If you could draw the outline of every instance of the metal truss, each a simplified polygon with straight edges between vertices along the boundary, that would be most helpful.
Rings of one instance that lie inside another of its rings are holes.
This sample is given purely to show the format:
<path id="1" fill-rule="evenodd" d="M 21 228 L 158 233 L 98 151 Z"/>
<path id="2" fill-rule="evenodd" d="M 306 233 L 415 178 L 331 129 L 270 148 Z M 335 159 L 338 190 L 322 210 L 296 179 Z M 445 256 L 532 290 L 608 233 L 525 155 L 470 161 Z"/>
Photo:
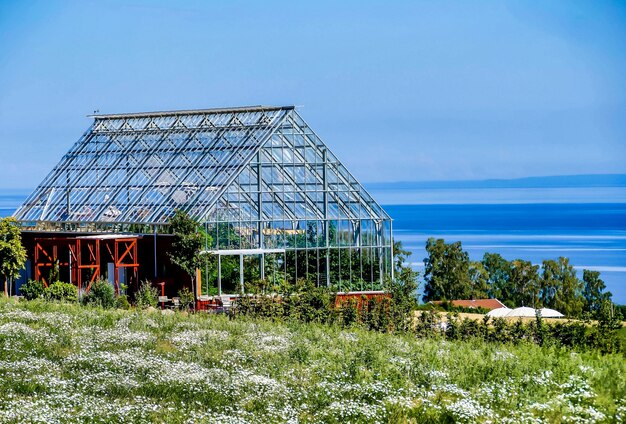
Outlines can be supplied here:
<path id="1" fill-rule="evenodd" d="M 391 219 L 304 121 L 293 107 L 258 107 L 252 107 L 130 114 L 95 115 L 93 124 L 14 214 L 25 229 L 115 232 L 165 227 L 176 209 L 182 209 L 203 224 L 212 241 L 206 250 L 245 249 L 276 249 L 324 251 L 326 256 L 333 248 L 363 251 L 377 258 L 377 278 L 392 274 L 392 246 Z M 331 273 L 327 268 L 325 278 Z"/>

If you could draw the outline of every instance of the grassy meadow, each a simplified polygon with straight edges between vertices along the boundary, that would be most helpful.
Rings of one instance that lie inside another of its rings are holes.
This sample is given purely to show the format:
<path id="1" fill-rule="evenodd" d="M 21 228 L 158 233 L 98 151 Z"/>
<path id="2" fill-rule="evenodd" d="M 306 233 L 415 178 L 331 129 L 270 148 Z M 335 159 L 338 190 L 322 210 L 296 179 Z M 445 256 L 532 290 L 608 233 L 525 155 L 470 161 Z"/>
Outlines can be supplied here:
<path id="1" fill-rule="evenodd" d="M 344 330 L 337 327 L 298 323 L 281 323 L 213 315 L 138 311 L 106 310 L 61 303 L 0 300 L 0 422 L 74 422 L 261 423 L 440 422 L 517 423 L 624 422 L 626 418 L 626 362 L 623 355 L 602 355 L 524 344 L 513 346 L 470 341 L 448 341 L 378 333 L 357 328 Z"/>

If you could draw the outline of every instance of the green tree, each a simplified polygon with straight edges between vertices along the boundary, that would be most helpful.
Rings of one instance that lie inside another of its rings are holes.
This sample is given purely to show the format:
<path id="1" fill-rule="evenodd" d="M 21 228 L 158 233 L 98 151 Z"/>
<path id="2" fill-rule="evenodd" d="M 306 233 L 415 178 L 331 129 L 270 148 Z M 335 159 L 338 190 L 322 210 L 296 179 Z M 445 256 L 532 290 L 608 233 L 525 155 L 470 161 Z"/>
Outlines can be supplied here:
<path id="1" fill-rule="evenodd" d="M 471 283 L 471 298 L 475 299 L 479 299 L 488 297 L 489 289 L 488 281 L 489 279 L 489 273 L 480 261 L 471 261 L 469 267 L 469 276 Z"/>
<path id="2" fill-rule="evenodd" d="M 563 257 L 559 257 L 557 262 L 558 264 L 558 271 L 556 277 L 560 284 L 560 288 L 555 296 L 554 307 L 561 312 L 570 317 L 578 317 L 582 314 L 584 303 L 582 295 L 583 283 L 576 276 L 576 271 L 570 263 L 568 258 Z"/>
<path id="3" fill-rule="evenodd" d="M 526 306 L 535 307 L 539 304 L 540 284 L 538 271 L 540 266 L 534 265 L 528 261 L 518 259 L 511 262 L 512 265 L 510 277 L 510 283 L 513 291 L 511 294 L 512 299 L 506 300 L 512 300 L 515 305 L 520 306 Z"/>
<path id="4" fill-rule="evenodd" d="M 554 260 L 544 260 L 542 264 L 541 289 L 540 298 L 543 306 L 551 308 L 556 308 L 555 303 L 557 295 L 561 290 L 560 271 L 558 262 Z"/>
<path id="5" fill-rule="evenodd" d="M 21 232 L 17 220 L 11 217 L 0 219 L 0 274 L 3 278 L 4 290 L 4 295 L 8 296 L 8 288 L 9 280 L 19 277 L 20 271 L 24 268 L 26 261 L 26 251 L 21 242 Z"/>
<path id="6" fill-rule="evenodd" d="M 446 244 L 443 239 L 439 239 L 429 238 L 426 243 L 426 250 L 429 256 L 424 259 L 425 266 L 424 281 L 425 279 L 424 301 L 439 300 L 466 299 L 470 297 L 472 293 L 472 282 L 469 275 L 470 262 L 468 253 L 462 250 L 461 242 Z"/>
<path id="7" fill-rule="evenodd" d="M 190 278 L 192 291 L 195 293 L 196 279 L 196 270 L 203 265 L 201 250 L 205 241 L 204 237 L 209 237 L 208 235 L 202 236 L 198 230 L 198 224 L 185 212 L 181 210 L 176 210 L 174 216 L 169 220 L 170 229 L 176 237 L 169 255 L 173 263 L 180 267 Z M 208 242 L 211 244 L 212 240 Z"/>
<path id="8" fill-rule="evenodd" d="M 391 322 L 396 331 L 406 331 L 411 328 L 412 318 L 412 314 L 417 306 L 417 290 L 419 286 L 418 281 L 419 273 L 412 268 L 407 262 L 411 252 L 402 248 L 401 241 L 394 243 L 394 281 L 391 281 L 389 289 L 391 296 L 391 301 L 376 304 L 378 311 L 382 308 L 389 312 Z"/>
<path id="9" fill-rule="evenodd" d="M 411 251 L 404 248 L 401 241 L 395 241 L 393 245 L 394 263 L 394 269 L 396 273 L 401 272 L 407 265 L 408 258 L 412 255 Z"/>
<path id="10" fill-rule="evenodd" d="M 503 301 L 512 299 L 514 291 L 510 283 L 512 266 L 510 262 L 505 259 L 499 254 L 486 252 L 483 257 L 482 263 L 488 275 L 487 284 L 489 288 L 488 295 L 493 298 L 497 298 Z"/>
<path id="11" fill-rule="evenodd" d="M 576 317 L 581 315 L 584 304 L 582 296 L 582 282 L 577 278 L 575 268 L 569 263 L 569 259 L 564 257 L 560 257 L 556 260 L 544 260 L 542 266 L 542 273 L 540 281 L 540 304 L 544 306 L 556 309 L 565 314 L 571 317 Z"/>
<path id="12" fill-rule="evenodd" d="M 605 292 L 606 286 L 604 282 L 600 277 L 600 272 L 587 270 L 583 270 L 583 286 L 582 295 L 584 299 L 584 310 L 595 314 L 605 302 L 611 301 L 612 296 L 611 292 Z"/>

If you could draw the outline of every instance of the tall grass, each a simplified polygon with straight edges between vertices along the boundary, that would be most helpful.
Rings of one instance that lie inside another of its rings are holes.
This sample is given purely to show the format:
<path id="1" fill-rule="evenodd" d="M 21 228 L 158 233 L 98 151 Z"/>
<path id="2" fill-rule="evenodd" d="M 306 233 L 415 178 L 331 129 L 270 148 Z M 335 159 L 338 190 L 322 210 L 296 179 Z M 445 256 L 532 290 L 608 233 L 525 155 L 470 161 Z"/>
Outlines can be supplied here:
<path id="1" fill-rule="evenodd" d="M 533 344 L 502 345 L 468 341 L 445 341 L 312 324 L 271 322 L 262 320 L 198 314 L 106 310 L 60 303 L 0 301 L 0 422 L 308 422 L 620 422 L 626 419 L 626 364 L 622 355 L 599 355 L 538 346 Z"/>

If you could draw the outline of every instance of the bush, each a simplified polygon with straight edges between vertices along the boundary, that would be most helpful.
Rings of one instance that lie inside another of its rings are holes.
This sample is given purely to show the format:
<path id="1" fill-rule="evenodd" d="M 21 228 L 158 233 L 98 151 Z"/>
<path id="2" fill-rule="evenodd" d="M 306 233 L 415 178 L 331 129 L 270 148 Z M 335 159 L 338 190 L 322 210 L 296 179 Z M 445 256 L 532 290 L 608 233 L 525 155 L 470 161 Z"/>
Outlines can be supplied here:
<path id="1" fill-rule="evenodd" d="M 111 308 L 115 307 L 116 303 L 114 288 L 107 280 L 100 279 L 92 283 L 90 291 L 83 298 L 83 303 L 95 305 L 105 308 Z"/>
<path id="2" fill-rule="evenodd" d="M 20 287 L 20 292 L 23 297 L 28 300 L 31 300 L 44 297 L 45 286 L 44 286 L 43 282 L 34 280 L 30 280 L 26 283 Z"/>
<path id="3" fill-rule="evenodd" d="M 48 300 L 52 300 L 74 302 L 77 300 L 78 296 L 77 287 L 72 284 L 58 281 L 51 284 L 46 288 L 44 290 L 44 297 Z"/>
<path id="4" fill-rule="evenodd" d="M 190 309 L 190 308 L 194 301 L 194 296 L 190 289 L 186 287 L 183 287 L 178 293 L 179 300 L 181 308 L 182 308 L 186 310 Z"/>
<path id="5" fill-rule="evenodd" d="M 326 287 L 316 287 L 315 285 L 304 280 L 299 280 L 296 284 L 297 292 L 286 297 L 286 306 L 289 317 L 298 320 L 305 322 L 316 322 L 320 323 L 329 322 L 330 315 L 329 311 L 334 308 L 334 298 Z"/>
<path id="6" fill-rule="evenodd" d="M 126 295 L 119 295 L 116 299 L 115 305 L 117 307 L 115 308 L 127 310 L 131 308 L 131 306 Z"/>
<path id="7" fill-rule="evenodd" d="M 357 299 L 349 298 L 348 300 L 341 303 L 339 310 L 340 315 L 342 324 L 347 327 L 358 324 L 360 312 L 358 307 L 358 303 Z"/>
<path id="8" fill-rule="evenodd" d="M 137 307 L 141 308 L 156 307 L 158 303 L 158 289 L 152 285 L 152 283 L 148 280 L 144 280 L 138 290 L 135 294 L 135 303 Z"/>

